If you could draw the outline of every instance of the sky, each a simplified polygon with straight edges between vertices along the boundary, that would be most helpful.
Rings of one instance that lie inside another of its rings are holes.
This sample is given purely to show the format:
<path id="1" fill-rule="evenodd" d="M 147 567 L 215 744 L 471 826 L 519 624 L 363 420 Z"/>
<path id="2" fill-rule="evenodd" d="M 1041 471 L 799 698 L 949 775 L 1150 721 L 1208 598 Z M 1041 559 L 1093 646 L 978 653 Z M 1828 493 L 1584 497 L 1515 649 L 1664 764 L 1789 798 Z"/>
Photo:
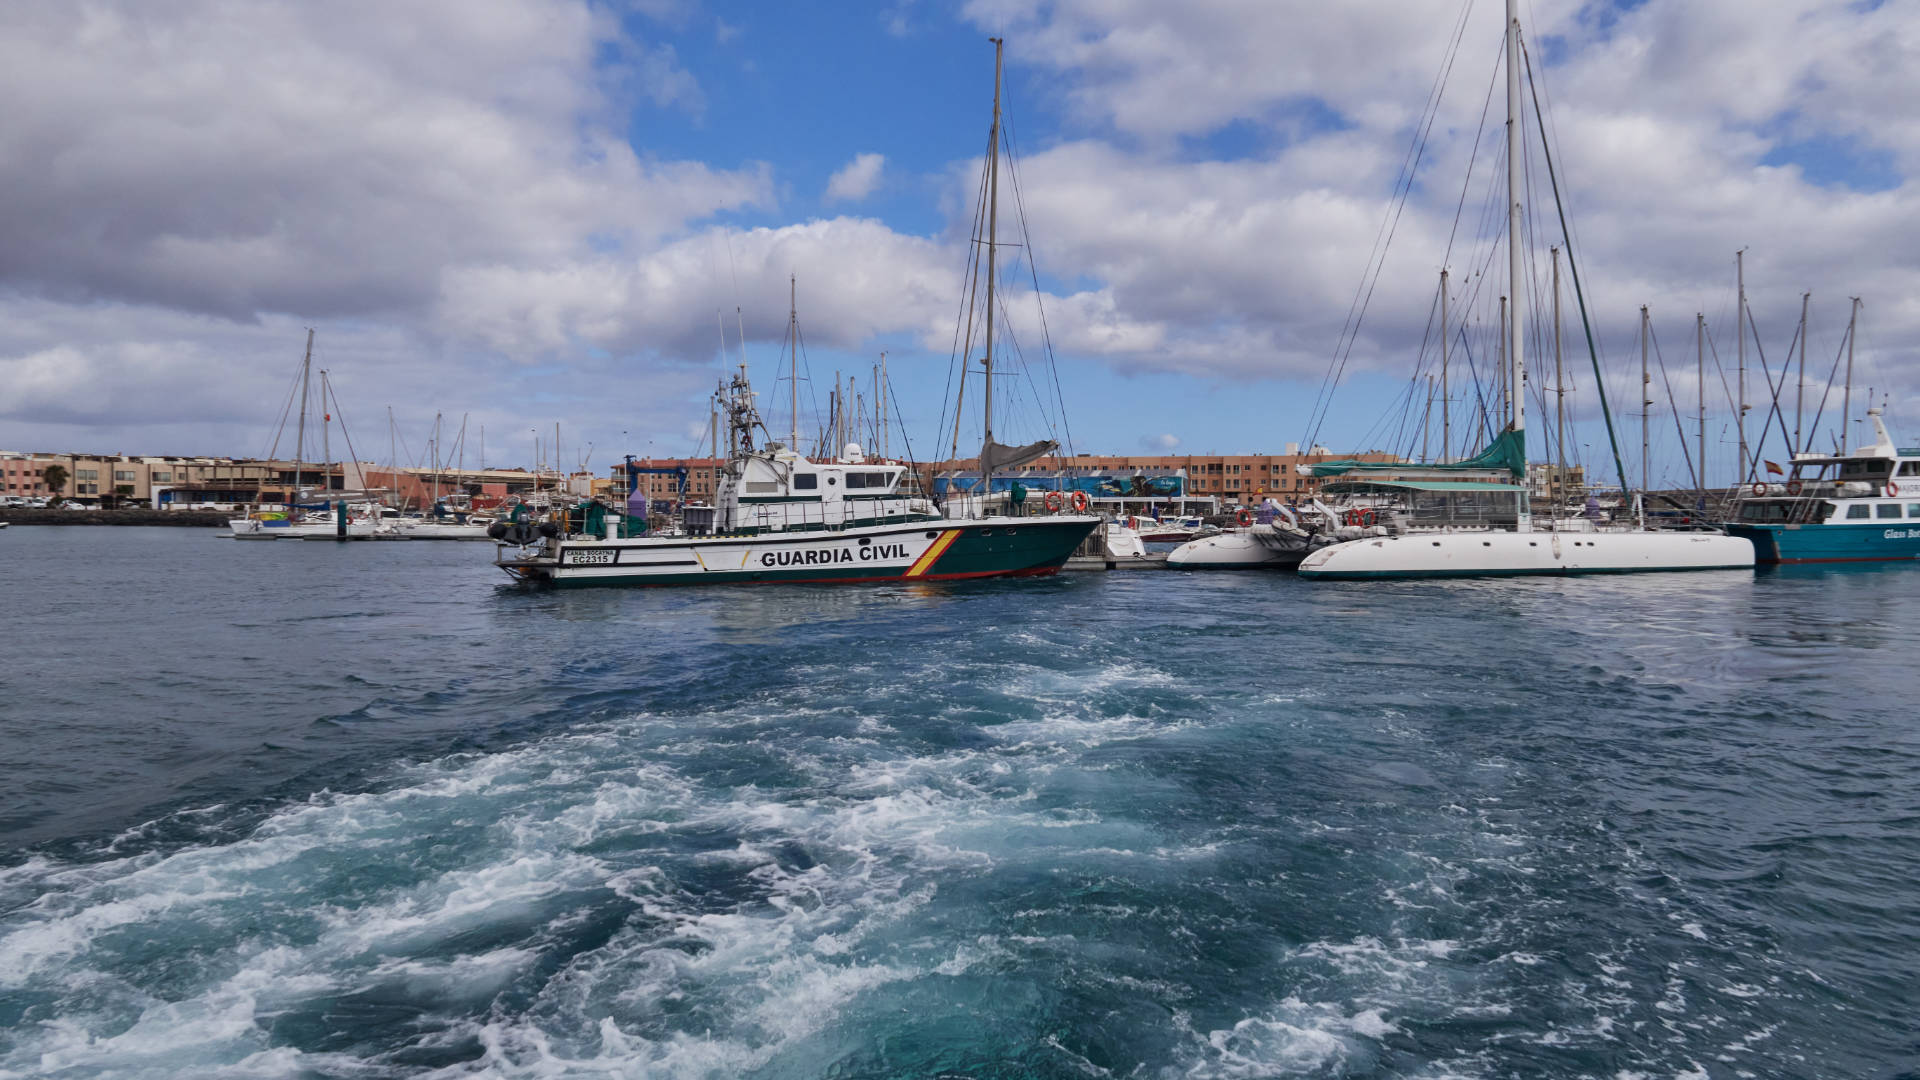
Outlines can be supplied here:
<path id="1" fill-rule="evenodd" d="M 715 379 L 744 356 L 772 428 L 789 425 L 782 360 L 791 286 L 803 339 L 803 430 L 838 370 L 866 379 L 883 349 L 895 384 L 894 449 L 941 457 L 954 442 L 950 384 L 992 95 L 993 35 L 1006 39 L 1004 100 L 1018 189 L 1001 173 L 1003 324 L 996 435 L 1004 443 L 1054 436 L 1095 454 L 1274 453 L 1312 436 L 1336 450 L 1438 451 L 1444 411 L 1456 454 L 1483 438 L 1505 257 L 1499 250 L 1501 8 L 1496 0 L 1364 0 L 1314 5 L 1257 0 L 889 0 L 871 5 L 711 4 L 690 0 L 421 0 L 413 2 L 25 0 L 0 7 L 0 320 L 0 449 L 259 455 L 271 448 L 310 327 L 359 458 L 418 460 L 436 415 L 490 465 L 533 465 L 536 436 L 561 424 L 561 462 L 603 470 L 623 453 L 675 456 L 696 450 Z M 1733 480 L 1734 252 L 1742 249 L 1759 353 L 1779 379 L 1810 291 L 1804 445 L 1826 448 L 1835 436 L 1850 298 L 1858 296 L 1853 438 L 1870 388 L 1902 442 L 1920 420 L 1912 343 L 1920 329 L 1920 113 L 1920 1 L 1525 0 L 1520 8 L 1590 320 L 1629 476 L 1639 475 L 1639 306 L 1650 306 L 1655 354 L 1648 457 L 1656 484 L 1684 484 L 1696 435 L 1696 311 L 1707 316 L 1708 480 Z M 1539 143 L 1529 129 L 1527 326 L 1535 458 L 1550 455 L 1549 245 L 1562 243 Z M 1571 288 L 1564 296 L 1569 458 L 1614 473 Z M 1437 364 L 1436 287 L 1443 266 L 1451 272 L 1450 406 L 1424 403 Z M 962 454 L 979 445 L 977 373 L 958 439 Z M 1770 399 L 1753 374 L 1756 429 Z M 1784 456 L 1776 426 L 1761 456 Z"/>

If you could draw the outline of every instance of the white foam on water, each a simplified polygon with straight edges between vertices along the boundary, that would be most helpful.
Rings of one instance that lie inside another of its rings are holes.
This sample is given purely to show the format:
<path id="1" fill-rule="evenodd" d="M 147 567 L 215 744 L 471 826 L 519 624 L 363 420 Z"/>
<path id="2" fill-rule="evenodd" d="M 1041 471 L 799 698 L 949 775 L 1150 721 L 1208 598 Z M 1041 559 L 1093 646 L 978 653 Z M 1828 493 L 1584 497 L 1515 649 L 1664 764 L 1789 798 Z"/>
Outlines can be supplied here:
<path id="1" fill-rule="evenodd" d="M 1307 1003 L 1291 996 L 1261 1015 L 1245 1017 L 1228 1028 L 1195 1032 L 1186 1013 L 1175 1014 L 1175 1024 L 1188 1038 L 1187 1061 L 1169 1072 L 1186 1077 L 1233 1079 L 1290 1075 L 1318 1075 L 1362 1070 L 1373 1054 L 1366 1041 L 1375 1042 L 1401 1030 L 1386 1019 L 1378 1008 L 1349 1013 L 1334 1003 Z"/>

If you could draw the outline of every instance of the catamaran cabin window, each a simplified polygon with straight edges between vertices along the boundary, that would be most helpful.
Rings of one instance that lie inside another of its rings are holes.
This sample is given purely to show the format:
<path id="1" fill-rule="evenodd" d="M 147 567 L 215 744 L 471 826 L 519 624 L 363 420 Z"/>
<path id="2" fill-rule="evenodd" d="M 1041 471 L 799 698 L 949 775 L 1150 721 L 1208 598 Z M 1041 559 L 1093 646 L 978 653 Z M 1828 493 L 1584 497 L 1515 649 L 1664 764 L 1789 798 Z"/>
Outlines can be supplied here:
<path id="1" fill-rule="evenodd" d="M 794 474 L 793 485 L 796 490 L 818 490 L 818 474 L 806 473 Z"/>
<path id="2" fill-rule="evenodd" d="M 1846 517 L 1849 519 L 1865 519 L 1871 517 L 1871 507 L 1864 504 L 1855 504 L 1847 507 L 1847 512 Z"/>
<path id="3" fill-rule="evenodd" d="M 1907 516 L 1910 518 L 1920 519 L 1920 502 L 1913 504 L 1907 504 Z"/>
<path id="4" fill-rule="evenodd" d="M 1876 508 L 1876 517 L 1882 519 L 1897 519 L 1902 516 L 1900 504 L 1878 504 Z"/>
<path id="5" fill-rule="evenodd" d="M 850 472 L 845 474 L 846 486 L 849 490 L 862 489 L 866 488 L 866 473 Z"/>
<path id="6" fill-rule="evenodd" d="M 1899 475 L 1906 476 L 1920 476 L 1920 461 L 1909 461 L 1902 462 L 1899 468 Z"/>
<path id="7" fill-rule="evenodd" d="M 890 476 L 886 473 L 866 473 L 867 485 L 870 489 L 886 489 L 890 487 Z"/>

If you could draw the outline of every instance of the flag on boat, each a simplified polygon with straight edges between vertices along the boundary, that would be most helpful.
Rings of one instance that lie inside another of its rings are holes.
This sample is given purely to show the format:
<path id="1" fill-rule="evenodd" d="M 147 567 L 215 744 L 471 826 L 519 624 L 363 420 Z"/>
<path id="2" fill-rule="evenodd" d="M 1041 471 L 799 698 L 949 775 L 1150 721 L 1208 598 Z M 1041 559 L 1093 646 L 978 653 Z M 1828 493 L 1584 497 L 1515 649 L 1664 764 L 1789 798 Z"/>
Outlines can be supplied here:
<path id="1" fill-rule="evenodd" d="M 1764 462 L 1767 472 L 1773 475 L 1784 475 L 1784 469 L 1779 465 L 1769 460 Z"/>

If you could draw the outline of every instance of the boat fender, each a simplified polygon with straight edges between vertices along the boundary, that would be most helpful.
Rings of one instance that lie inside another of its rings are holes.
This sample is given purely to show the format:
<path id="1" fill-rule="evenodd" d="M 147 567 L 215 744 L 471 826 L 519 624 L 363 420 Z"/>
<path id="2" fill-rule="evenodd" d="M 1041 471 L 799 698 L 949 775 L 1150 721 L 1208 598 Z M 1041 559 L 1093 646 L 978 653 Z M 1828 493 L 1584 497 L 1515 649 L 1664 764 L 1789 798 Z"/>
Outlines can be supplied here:
<path id="1" fill-rule="evenodd" d="M 1237 523 L 1242 527 L 1252 526 L 1254 518 L 1251 512 L 1244 508 L 1239 510 L 1236 516 Z"/>
<path id="2" fill-rule="evenodd" d="M 1802 482 L 1798 479 L 1792 479 L 1786 485 L 1786 493 L 1790 496 L 1798 496 L 1802 490 Z"/>
<path id="3" fill-rule="evenodd" d="M 538 535 L 551 539 L 556 538 L 560 535 L 560 527 L 558 523 L 551 521 L 544 521 L 539 523 L 537 527 Z"/>
<path id="4" fill-rule="evenodd" d="M 509 526 L 504 522 L 500 522 L 496 521 L 487 527 L 487 535 L 492 539 L 496 541 L 501 541 L 506 539 Z"/>
<path id="5" fill-rule="evenodd" d="M 1075 513 L 1085 513 L 1089 507 L 1091 501 L 1085 492 L 1075 490 L 1070 497 L 1070 504 Z"/>
<path id="6" fill-rule="evenodd" d="M 1059 512 L 1065 504 L 1059 491 L 1049 491 L 1044 497 L 1043 501 L 1046 509 L 1050 512 Z"/>

